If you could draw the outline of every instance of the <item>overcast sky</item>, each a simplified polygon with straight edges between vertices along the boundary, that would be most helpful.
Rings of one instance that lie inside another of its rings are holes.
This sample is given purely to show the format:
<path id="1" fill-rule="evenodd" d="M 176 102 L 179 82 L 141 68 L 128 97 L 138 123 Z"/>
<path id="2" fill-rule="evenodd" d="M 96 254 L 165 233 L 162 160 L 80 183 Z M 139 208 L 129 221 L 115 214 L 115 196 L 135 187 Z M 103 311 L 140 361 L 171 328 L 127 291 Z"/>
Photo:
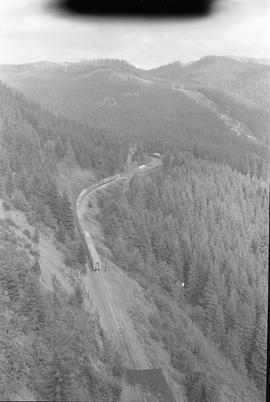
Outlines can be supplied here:
<path id="1" fill-rule="evenodd" d="M 107 57 L 124 59 L 139 67 L 150 68 L 177 60 L 185 62 L 197 59 L 206 55 L 234 55 L 251 57 L 270 58 L 270 0 L 217 0 L 216 10 L 210 17 L 194 20 L 130 20 L 120 19 L 111 20 L 93 18 L 89 19 L 74 18 L 51 11 L 46 7 L 48 0 L 2 0 L 0 4 L 0 64 L 9 63 L 15 64 L 42 60 L 59 61 L 76 61 L 86 59 Z"/>

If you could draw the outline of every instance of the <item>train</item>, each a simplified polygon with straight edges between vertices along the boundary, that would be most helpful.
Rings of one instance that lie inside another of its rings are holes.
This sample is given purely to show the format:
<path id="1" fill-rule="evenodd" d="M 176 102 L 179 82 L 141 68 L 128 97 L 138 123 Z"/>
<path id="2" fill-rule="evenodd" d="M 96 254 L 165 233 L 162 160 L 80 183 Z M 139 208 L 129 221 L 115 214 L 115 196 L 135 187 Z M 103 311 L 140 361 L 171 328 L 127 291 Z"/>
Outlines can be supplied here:
<path id="1" fill-rule="evenodd" d="M 75 219 L 76 225 L 80 234 L 87 257 L 89 269 L 91 269 L 95 271 L 99 271 L 100 269 L 99 264 L 97 261 L 94 265 L 94 263 L 93 259 L 88 247 L 87 243 L 86 236 L 81 227 L 78 216 L 78 212 L 77 209 L 78 209 L 82 199 L 86 194 L 100 187 L 105 184 L 112 182 L 118 179 L 126 177 L 124 176 L 126 175 L 119 173 L 115 174 L 115 175 L 102 179 L 95 183 L 88 189 L 87 188 L 82 191 L 81 192 L 78 196 L 76 202 L 75 215 Z M 152 153 L 148 155 L 158 158 L 160 158 L 160 154 L 156 152 Z M 140 168 L 145 167 L 147 166 L 142 164 Z"/>
<path id="2" fill-rule="evenodd" d="M 160 153 L 154 152 L 152 153 L 148 153 L 148 155 L 155 158 L 160 159 L 161 156 Z"/>
<path id="3" fill-rule="evenodd" d="M 76 203 L 76 210 L 75 217 L 76 225 L 80 234 L 86 254 L 87 256 L 89 269 L 91 269 L 95 271 L 99 271 L 100 269 L 99 264 L 97 261 L 94 265 L 94 262 L 88 247 L 86 238 L 80 224 L 77 212 L 77 208 L 78 208 L 83 197 L 88 193 L 101 186 L 105 184 L 121 178 L 122 175 L 118 173 L 113 176 L 105 178 L 92 185 L 89 189 L 85 189 L 78 195 Z"/>

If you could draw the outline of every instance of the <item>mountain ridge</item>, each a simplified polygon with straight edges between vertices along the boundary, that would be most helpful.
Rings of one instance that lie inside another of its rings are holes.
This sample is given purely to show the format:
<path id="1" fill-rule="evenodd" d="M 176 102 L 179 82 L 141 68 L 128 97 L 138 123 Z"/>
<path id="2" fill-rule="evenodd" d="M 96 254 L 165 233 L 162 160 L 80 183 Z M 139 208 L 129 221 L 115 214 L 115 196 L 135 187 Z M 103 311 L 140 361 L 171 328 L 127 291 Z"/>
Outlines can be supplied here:
<path id="1" fill-rule="evenodd" d="M 240 159 L 244 160 L 247 155 L 265 153 L 257 143 L 268 144 L 269 140 L 268 136 L 270 124 L 269 101 L 268 93 L 270 69 L 267 65 L 253 64 L 228 57 L 208 56 L 188 65 L 176 62 L 169 66 L 163 66 L 158 70 L 147 70 L 139 69 L 123 60 L 115 59 L 92 60 L 75 63 L 65 62 L 61 64 L 57 63 L 43 62 L 18 66 L 0 66 L 0 79 L 20 91 L 27 97 L 41 104 L 42 107 L 89 126 L 108 132 L 107 138 L 115 139 L 119 135 L 122 142 L 147 144 L 149 149 L 158 147 L 160 152 L 165 151 L 164 135 L 173 148 L 177 143 L 184 150 L 201 149 L 200 153 L 211 155 L 217 160 L 222 160 L 226 163 L 235 152 Z M 246 133 L 240 136 L 223 123 L 222 112 L 230 119 L 235 118 L 242 127 L 247 127 Z M 204 105 L 195 101 L 203 90 L 206 101 Z M 216 105 L 212 110 L 204 106 L 211 101 Z M 187 90 L 192 90 L 196 97 L 189 97 Z M 221 109 L 222 113 L 214 113 L 215 108 Z M 237 164 L 235 155 L 233 165 Z M 252 141 L 252 136 L 259 141 Z"/>
<path id="2" fill-rule="evenodd" d="M 57 61 L 47 60 L 47 59 L 29 62 L 19 63 L 1 63 L 0 67 L 23 66 L 36 66 L 38 65 L 43 66 L 51 64 L 52 65 L 71 65 L 82 64 L 86 65 L 99 66 L 110 63 L 114 63 L 115 66 L 118 62 L 121 66 L 125 65 L 142 71 L 150 71 L 172 65 L 178 65 L 182 67 L 196 63 L 200 61 L 211 61 L 225 59 L 229 59 L 234 60 L 245 63 L 269 64 L 270 60 L 269 58 L 256 57 L 252 57 L 232 55 L 216 55 L 208 55 L 195 59 L 188 61 L 181 61 L 181 59 L 177 59 L 171 62 L 153 67 L 149 68 L 136 66 L 135 64 L 131 63 L 124 59 L 112 58 L 97 58 L 83 59 L 76 61 L 66 61 L 68 60 Z"/>

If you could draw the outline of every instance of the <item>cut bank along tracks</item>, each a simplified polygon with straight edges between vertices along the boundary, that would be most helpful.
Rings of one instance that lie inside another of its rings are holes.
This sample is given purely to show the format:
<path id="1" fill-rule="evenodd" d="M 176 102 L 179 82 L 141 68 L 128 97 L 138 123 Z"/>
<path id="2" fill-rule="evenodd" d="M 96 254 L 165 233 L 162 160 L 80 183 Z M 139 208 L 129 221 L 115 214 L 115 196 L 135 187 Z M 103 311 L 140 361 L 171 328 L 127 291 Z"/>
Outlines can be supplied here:
<path id="1" fill-rule="evenodd" d="M 118 335 L 120 344 L 123 352 L 126 358 L 127 365 L 129 369 L 138 370 L 142 369 L 137 359 L 132 346 L 128 338 L 124 322 L 121 318 L 121 315 L 113 300 L 110 284 L 106 280 L 105 281 L 102 270 L 95 272 L 98 277 L 98 282 L 103 294 L 107 309 L 109 309 L 111 317 L 112 317 L 116 335 Z M 111 184 L 120 180 L 127 180 L 132 176 L 118 174 L 117 175 L 104 179 L 91 186 L 89 189 L 84 189 L 77 198 L 75 210 L 76 222 L 87 256 L 89 264 L 89 270 L 92 270 L 92 266 L 94 268 L 97 261 L 101 269 L 101 261 L 95 248 L 90 233 L 83 230 L 80 220 L 79 208 L 85 196 L 99 188 L 100 188 L 110 183 Z M 161 165 L 158 163 L 146 168 L 143 172 L 137 170 L 137 174 L 143 173 L 151 169 L 155 169 Z M 146 402 L 145 397 L 139 389 L 138 394 L 138 401 Z M 171 401 L 175 401 L 172 394 L 171 396 Z"/>

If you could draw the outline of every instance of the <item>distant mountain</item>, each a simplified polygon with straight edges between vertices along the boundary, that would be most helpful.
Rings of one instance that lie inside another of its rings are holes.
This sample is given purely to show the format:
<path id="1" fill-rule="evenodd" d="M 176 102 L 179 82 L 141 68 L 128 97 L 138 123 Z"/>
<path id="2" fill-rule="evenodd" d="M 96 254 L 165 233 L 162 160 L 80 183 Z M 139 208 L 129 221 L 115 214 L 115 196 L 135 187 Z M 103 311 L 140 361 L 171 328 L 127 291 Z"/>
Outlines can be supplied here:
<path id="1" fill-rule="evenodd" d="M 252 58 L 240 56 L 235 56 L 231 55 L 233 56 L 227 56 L 234 59 L 251 63 L 259 64 L 263 64 L 270 65 L 270 58 Z"/>
<path id="2" fill-rule="evenodd" d="M 177 62 L 170 63 L 166 65 L 161 66 L 157 68 L 151 69 L 147 71 L 147 74 L 150 74 L 156 77 L 165 78 L 171 80 L 179 80 L 182 74 L 183 68 L 183 64 L 179 61 L 175 61 Z"/>
<path id="3" fill-rule="evenodd" d="M 184 65 L 174 63 L 155 69 L 149 71 L 151 75 L 160 77 L 175 81 L 189 87 L 196 88 L 200 86 L 210 87 L 225 91 L 233 95 L 239 96 L 245 103 L 249 102 L 263 109 L 269 109 L 270 103 L 269 95 L 270 87 L 270 65 L 259 60 L 253 59 L 236 58 L 236 57 L 207 56 L 197 61 L 191 62 Z"/>
<path id="4" fill-rule="evenodd" d="M 187 87 L 197 88 L 201 86 L 215 88 L 237 96 L 245 103 L 249 102 L 266 110 L 269 106 L 269 99 L 270 65 L 267 61 L 231 56 L 207 56 L 196 61 L 183 64 L 178 61 L 150 70 L 139 69 L 123 60 L 113 59 L 104 59 L 90 60 L 74 63 L 68 62 L 56 63 L 45 61 L 19 65 L 0 65 L 0 77 L 10 85 L 20 88 L 27 95 L 39 101 L 49 107 L 59 108 L 61 112 L 67 112 L 62 98 L 80 90 L 83 98 L 85 90 L 81 90 L 80 86 L 88 88 L 94 101 L 99 101 L 91 90 L 98 89 L 102 98 L 102 92 L 109 90 L 108 85 L 115 85 L 115 81 L 124 81 L 129 84 L 122 88 L 117 85 L 117 90 L 128 91 L 134 88 L 134 84 L 156 84 L 156 86 L 169 86 L 173 82 L 180 83 Z M 101 86 L 100 80 L 104 81 Z"/>
<path id="5" fill-rule="evenodd" d="M 122 60 L 112 59 L 90 60 L 74 63 L 67 62 L 55 63 L 45 61 L 14 66 L 10 65 L 0 65 L 0 78 L 8 84 L 20 90 L 28 97 L 37 101 L 44 107 L 90 126 L 94 126 L 109 133 L 113 137 L 117 136 L 125 140 L 125 144 L 143 142 L 150 150 L 156 149 L 162 152 L 169 147 L 177 147 L 190 150 L 195 148 L 212 160 L 221 160 L 234 166 L 240 154 L 255 153 L 261 157 L 262 152 L 259 145 L 267 142 L 270 113 L 266 110 L 269 103 L 267 89 L 270 66 L 236 60 L 231 57 L 209 56 L 187 64 L 177 62 L 151 70 L 140 69 Z M 240 125 L 241 130 L 234 129 Z"/>

